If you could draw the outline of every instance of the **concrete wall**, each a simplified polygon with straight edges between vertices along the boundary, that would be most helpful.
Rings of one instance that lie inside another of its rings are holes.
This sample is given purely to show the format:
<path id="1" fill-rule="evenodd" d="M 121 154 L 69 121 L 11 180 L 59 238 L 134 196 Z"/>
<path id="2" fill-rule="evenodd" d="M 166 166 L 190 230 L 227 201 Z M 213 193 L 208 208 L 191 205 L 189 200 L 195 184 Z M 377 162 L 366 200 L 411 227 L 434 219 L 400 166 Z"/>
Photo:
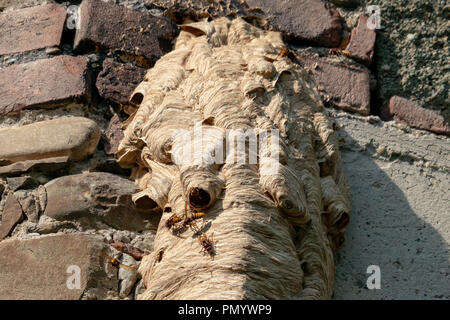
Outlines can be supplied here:
<path id="1" fill-rule="evenodd" d="M 342 155 L 351 187 L 353 198 L 350 224 L 347 230 L 347 242 L 337 256 L 335 291 L 334 299 L 450 299 L 450 201 L 449 197 L 450 183 L 449 169 L 450 157 L 450 148 L 449 139 L 445 137 L 396 127 L 393 123 L 380 123 L 376 117 L 363 118 L 333 111 L 341 128 L 338 132 L 342 138 Z M 367 290 L 366 282 L 369 275 L 366 271 L 369 265 L 379 265 L 381 273 L 381 289 Z"/>

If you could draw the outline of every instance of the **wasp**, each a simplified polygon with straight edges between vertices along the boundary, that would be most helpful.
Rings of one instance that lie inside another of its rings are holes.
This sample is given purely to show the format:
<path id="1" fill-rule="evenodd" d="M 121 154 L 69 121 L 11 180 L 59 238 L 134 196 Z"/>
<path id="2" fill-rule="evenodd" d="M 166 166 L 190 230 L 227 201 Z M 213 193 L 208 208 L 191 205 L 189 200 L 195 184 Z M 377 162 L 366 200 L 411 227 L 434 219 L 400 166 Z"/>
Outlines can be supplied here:
<path id="1" fill-rule="evenodd" d="M 122 267 L 128 270 L 132 271 L 136 271 L 136 267 L 128 265 L 123 264 L 116 258 L 111 257 L 108 255 L 103 251 L 102 250 L 102 254 L 109 262 L 110 264 L 116 268 Z"/>
<path id="2" fill-rule="evenodd" d="M 189 220 L 190 221 L 196 220 L 204 217 L 205 216 L 205 212 L 199 212 L 195 211 L 188 217 L 186 217 L 185 221 Z"/>
<path id="3" fill-rule="evenodd" d="M 206 234 L 202 234 L 198 239 L 202 247 L 202 252 L 206 253 L 210 255 L 214 255 L 215 251 L 213 245 L 213 236 L 211 236 L 211 239 L 208 238 Z"/>
<path id="4" fill-rule="evenodd" d="M 292 60 L 295 56 L 289 49 L 285 48 L 283 48 L 280 52 L 279 54 L 275 60 L 277 60 L 284 57 L 288 57 Z"/>
<path id="5" fill-rule="evenodd" d="M 285 48 L 283 48 L 280 53 L 278 57 L 281 57 L 279 58 L 287 56 L 289 53 L 289 49 Z"/>
<path id="6" fill-rule="evenodd" d="M 166 227 L 170 229 L 177 223 L 182 221 L 183 219 L 183 218 L 178 216 L 175 214 L 173 214 L 166 222 Z"/>
<path id="7" fill-rule="evenodd" d="M 346 37 L 348 38 L 343 39 L 339 46 L 337 48 L 333 48 L 328 51 L 328 54 L 332 55 L 336 55 L 339 56 L 343 55 L 349 58 L 351 58 L 351 54 L 346 48 L 350 40 L 350 38 Z"/>
<path id="8" fill-rule="evenodd" d="M 329 50 L 328 54 L 333 55 L 335 55 L 339 56 L 343 55 L 349 58 L 351 58 L 352 55 L 351 54 L 348 50 L 342 50 L 337 48 L 333 48 Z"/>
<path id="9" fill-rule="evenodd" d="M 185 202 L 185 218 L 182 225 L 183 228 L 191 227 L 191 228 L 196 234 L 200 231 L 197 226 L 195 222 L 195 220 L 202 218 L 205 216 L 205 212 L 199 212 L 195 210 L 191 213 L 188 216 L 188 204 L 189 203 Z"/>

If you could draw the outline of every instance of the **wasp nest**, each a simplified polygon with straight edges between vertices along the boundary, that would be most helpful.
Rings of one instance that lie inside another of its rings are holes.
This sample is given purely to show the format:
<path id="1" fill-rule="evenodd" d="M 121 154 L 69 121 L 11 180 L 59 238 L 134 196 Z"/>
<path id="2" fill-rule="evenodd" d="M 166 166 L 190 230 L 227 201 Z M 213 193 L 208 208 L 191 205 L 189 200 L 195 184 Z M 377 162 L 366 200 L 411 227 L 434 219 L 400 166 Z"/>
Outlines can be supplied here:
<path id="1" fill-rule="evenodd" d="M 116 155 L 121 166 L 132 168 L 132 177 L 142 190 L 132 198 L 137 207 L 163 211 L 152 254 L 144 257 L 139 270 L 146 288 L 140 299 L 325 299 L 332 296 L 334 277 L 333 252 L 343 245 L 345 228 L 349 221 L 350 195 L 333 129 L 316 89 L 307 72 L 289 59 L 280 33 L 260 30 L 239 18 L 232 21 L 222 18 L 211 22 L 199 22 L 183 25 L 173 51 L 163 57 L 148 71 L 144 80 L 136 89 L 131 98 L 139 107 L 126 124 L 125 136 Z M 234 136 L 244 136 L 243 144 L 235 143 Z"/>

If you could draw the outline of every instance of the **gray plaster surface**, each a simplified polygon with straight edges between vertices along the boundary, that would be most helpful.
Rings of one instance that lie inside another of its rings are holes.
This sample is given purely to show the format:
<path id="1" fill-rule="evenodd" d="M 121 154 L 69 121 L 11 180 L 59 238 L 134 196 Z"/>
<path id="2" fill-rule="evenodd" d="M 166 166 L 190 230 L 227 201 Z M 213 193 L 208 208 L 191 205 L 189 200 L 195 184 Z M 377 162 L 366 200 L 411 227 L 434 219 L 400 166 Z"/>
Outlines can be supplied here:
<path id="1" fill-rule="evenodd" d="M 391 123 L 378 122 L 376 116 L 368 119 L 331 111 L 341 129 L 337 132 L 341 137 L 341 151 L 352 193 L 351 221 L 347 230 L 347 239 L 343 249 L 336 255 L 336 275 L 334 299 L 450 299 L 450 177 L 449 173 L 450 149 L 450 138 L 399 127 Z M 381 277 L 381 288 L 368 290 L 366 282 L 371 273 L 367 273 L 367 268 L 371 265 L 379 265 Z M 388 150 L 383 146 L 390 146 Z"/>

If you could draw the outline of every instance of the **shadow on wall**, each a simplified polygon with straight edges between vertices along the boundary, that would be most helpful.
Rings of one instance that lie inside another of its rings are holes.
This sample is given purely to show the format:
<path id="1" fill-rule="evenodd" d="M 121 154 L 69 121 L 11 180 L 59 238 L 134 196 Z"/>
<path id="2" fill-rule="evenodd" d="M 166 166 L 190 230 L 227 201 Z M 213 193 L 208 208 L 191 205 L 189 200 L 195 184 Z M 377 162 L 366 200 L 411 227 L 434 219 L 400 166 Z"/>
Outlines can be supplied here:
<path id="1" fill-rule="evenodd" d="M 397 161 L 389 162 L 374 159 L 362 153 L 345 149 L 341 149 L 344 164 L 352 193 L 352 202 L 351 221 L 347 229 L 347 240 L 342 250 L 336 254 L 336 277 L 334 293 L 334 299 L 450 299 L 450 281 L 448 195 L 448 174 L 436 172 L 425 173 L 420 168 L 406 162 Z M 366 272 L 369 265 L 376 265 L 380 267 L 381 275 L 381 289 L 368 290 L 366 282 L 371 273 Z M 346 140 L 351 137 L 346 133 Z"/>

